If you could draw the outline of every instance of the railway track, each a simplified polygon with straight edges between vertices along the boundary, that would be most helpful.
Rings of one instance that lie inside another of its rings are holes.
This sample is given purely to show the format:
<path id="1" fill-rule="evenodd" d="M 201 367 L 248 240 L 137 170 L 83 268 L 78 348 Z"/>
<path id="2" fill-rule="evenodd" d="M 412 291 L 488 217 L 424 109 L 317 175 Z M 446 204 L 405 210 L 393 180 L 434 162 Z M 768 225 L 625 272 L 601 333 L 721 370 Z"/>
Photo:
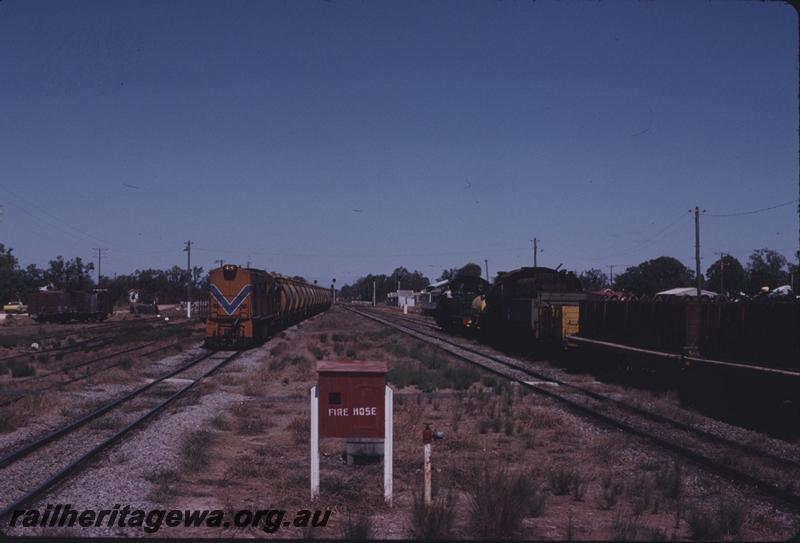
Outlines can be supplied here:
<path id="1" fill-rule="evenodd" d="M 89 347 L 99 347 L 104 345 L 117 336 L 109 335 L 102 335 L 75 342 L 66 345 L 33 351 L 28 351 L 2 358 L 0 358 L 0 363 L 6 362 L 34 355 L 47 354 L 56 352 L 71 353 Z M 106 333 L 110 331 L 114 331 L 127 329 L 134 330 L 140 327 L 149 326 L 151 323 L 140 321 L 122 321 L 118 323 L 108 323 L 91 327 L 49 336 L 29 338 L 33 342 L 43 342 L 47 339 L 61 339 L 69 336 L 86 332 L 93 332 L 100 330 Z M 159 320 L 152 323 L 158 326 L 164 326 Z"/>
<path id="2" fill-rule="evenodd" d="M 367 310 L 347 308 L 347 310 L 395 329 L 438 347 L 461 359 L 480 366 L 487 370 L 517 382 L 538 393 L 554 399 L 568 406 L 573 412 L 649 440 L 662 448 L 726 477 L 754 487 L 766 495 L 800 509 L 800 463 L 797 459 L 778 455 L 763 448 L 739 442 L 648 410 L 620 399 L 607 396 L 536 370 L 524 361 L 458 342 L 444 334 L 416 328 L 406 319 L 398 319 L 383 314 L 379 316 Z"/>
<path id="3" fill-rule="evenodd" d="M 142 350 L 155 345 L 159 341 L 152 341 L 140 345 L 119 350 L 112 353 L 74 364 L 64 366 L 28 379 L 21 380 L 18 384 L 23 385 L 21 393 L 0 402 L 0 408 L 7 406 L 20 400 L 33 393 L 37 393 L 83 380 L 119 366 L 125 361 L 120 360 L 113 363 L 104 365 L 98 369 L 94 367 L 89 374 L 89 366 L 115 358 L 121 355 Z M 139 354 L 141 356 L 148 356 L 177 346 L 179 343 L 171 343 Z M 84 373 L 76 376 L 70 375 L 73 370 L 85 369 Z"/>
<path id="4" fill-rule="evenodd" d="M 129 435 L 134 430 L 151 419 L 170 404 L 187 393 L 199 383 L 239 356 L 241 352 L 224 352 L 206 351 L 179 367 L 113 401 L 109 402 L 65 426 L 51 432 L 13 450 L 3 452 L 0 462 L 0 496 L 5 496 L 0 511 L 0 519 L 30 503 L 76 472 L 91 459 Z M 189 380 L 188 384 L 176 386 L 174 381 L 167 381 L 180 374 Z"/>

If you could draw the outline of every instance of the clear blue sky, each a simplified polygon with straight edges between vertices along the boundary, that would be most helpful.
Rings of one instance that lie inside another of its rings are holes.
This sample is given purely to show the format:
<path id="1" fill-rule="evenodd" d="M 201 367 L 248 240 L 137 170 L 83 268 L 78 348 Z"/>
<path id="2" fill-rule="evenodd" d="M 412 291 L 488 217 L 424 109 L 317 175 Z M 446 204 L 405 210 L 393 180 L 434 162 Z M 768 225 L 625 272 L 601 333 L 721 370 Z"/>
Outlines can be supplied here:
<path id="1" fill-rule="evenodd" d="M 0 242 L 13 247 L 21 262 L 43 265 L 55 255 L 91 257 L 93 247 L 108 247 L 103 275 L 185 263 L 184 240 L 196 242 L 192 260 L 208 269 L 217 258 L 290 274 L 341 284 L 367 273 L 388 273 L 399 264 L 436 278 L 442 269 L 488 258 L 491 272 L 532 264 L 531 238 L 541 238 L 540 264 L 575 269 L 630 265 L 662 255 L 674 255 L 693 268 L 694 237 L 689 209 L 698 204 L 710 213 L 746 212 L 798 198 L 798 27 L 795 9 L 779 2 L 508 2 L 192 1 L 111 2 L 6 0 L 0 3 Z M 791 257 L 799 244 L 797 204 L 753 215 L 702 219 L 703 272 L 721 250 L 745 260 L 752 248 L 772 247 Z"/>

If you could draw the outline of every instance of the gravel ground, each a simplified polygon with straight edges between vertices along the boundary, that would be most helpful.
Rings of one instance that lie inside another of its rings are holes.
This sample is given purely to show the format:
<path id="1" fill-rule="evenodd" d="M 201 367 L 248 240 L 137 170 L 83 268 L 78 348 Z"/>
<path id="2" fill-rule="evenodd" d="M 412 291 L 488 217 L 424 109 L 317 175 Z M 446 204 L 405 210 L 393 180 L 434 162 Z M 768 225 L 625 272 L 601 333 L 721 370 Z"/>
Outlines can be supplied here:
<path id="1" fill-rule="evenodd" d="M 153 486 L 148 480 L 155 474 L 172 469 L 179 463 L 181 436 L 189 432 L 206 427 L 216 414 L 241 398 L 237 395 L 223 392 L 202 395 L 195 405 L 182 399 L 180 404 L 168 409 L 129 437 L 97 457 L 89 467 L 28 507 L 44 509 L 49 504 L 70 504 L 75 509 L 107 509 L 119 504 L 147 510 L 159 508 L 159 504 L 149 497 Z M 8 535 L 45 536 L 142 536 L 142 529 L 100 526 L 88 528 L 24 528 L 20 526 L 8 530 Z M 256 362 L 270 346 L 266 344 L 260 348 L 249 351 L 230 364 L 230 369 L 236 371 L 252 370 Z M 159 374 L 187 359 L 198 350 L 160 361 L 150 373 Z M 182 503 L 181 507 L 192 507 L 187 503 Z"/>
<path id="2" fill-rule="evenodd" d="M 414 534 L 413 495 L 419 491 L 422 471 L 420 433 L 426 421 L 445 432 L 445 440 L 434 445 L 434 487 L 440 498 L 448 490 L 455 493 L 455 506 L 448 511 L 454 523 L 449 535 L 455 538 L 488 537 L 480 534 L 468 489 L 484 466 L 501 466 L 513 475 L 527 477 L 529 492 L 543 496 L 542 510 L 532 511 L 530 503 L 510 503 L 521 524 L 516 537 L 534 539 L 686 539 L 693 534 L 689 517 L 699 512 L 716 522 L 718 505 L 728 507 L 741 518 L 735 533 L 725 539 L 782 540 L 797 532 L 800 522 L 797 513 L 780 509 L 753 493 L 687 464 L 678 466 L 669 455 L 621 432 L 600 427 L 570 413 L 551 400 L 524 391 L 480 370 L 462 391 L 443 385 L 431 392 L 395 382 L 395 500 L 392 509 L 381 504 L 381 465 L 347 466 L 342 461 L 343 440 L 322 440 L 322 499 L 314 506 L 308 498 L 308 388 L 315 381 L 314 362 L 343 356 L 366 360 L 384 360 L 401 374 L 419 372 L 427 379 L 442 379 L 442 371 L 463 369 L 465 364 L 377 324 L 335 309 L 282 333 L 258 349 L 249 350 L 193 394 L 96 459 L 92 465 L 37 502 L 41 509 L 49 503 L 70 503 L 73 509 L 104 509 L 119 504 L 145 509 L 225 509 L 279 507 L 289 510 L 317 507 L 334 511 L 329 526 L 311 533 L 291 528 L 274 534 L 280 537 L 341 537 L 350 520 L 366 515 L 371 537 L 408 538 Z M 13 528 L 12 535 L 139 536 L 142 530 L 101 527 L 82 529 Z M 163 529 L 155 535 L 191 537 L 266 537 L 262 530 Z M 200 451 L 208 456 L 193 469 L 186 467 L 187 458 Z M 581 484 L 558 490 L 560 476 L 575 477 Z M 668 496 L 669 486 L 661 480 L 673 476 L 678 480 L 676 497 Z M 200 435 L 204 440 L 187 449 L 187 438 Z M 503 504 L 497 504 L 487 522 L 500 516 Z M 162 373 L 171 365 L 153 366 L 153 373 Z M 611 392 L 626 395 L 631 391 L 619 387 Z"/>

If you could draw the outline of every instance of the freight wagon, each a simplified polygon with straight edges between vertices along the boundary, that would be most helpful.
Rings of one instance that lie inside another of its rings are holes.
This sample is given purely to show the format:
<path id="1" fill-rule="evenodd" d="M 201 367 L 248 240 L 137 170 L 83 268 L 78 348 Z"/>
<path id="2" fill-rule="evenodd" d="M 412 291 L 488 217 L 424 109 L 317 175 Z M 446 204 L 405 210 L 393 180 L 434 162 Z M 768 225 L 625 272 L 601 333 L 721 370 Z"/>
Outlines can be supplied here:
<path id="1" fill-rule="evenodd" d="M 28 309 L 30 317 L 39 322 L 102 321 L 112 313 L 112 305 L 107 291 L 102 288 L 90 291 L 63 291 L 55 290 L 34 292 L 29 297 Z"/>
<path id="2" fill-rule="evenodd" d="M 560 343 L 566 335 L 577 334 L 579 327 L 579 303 L 587 299 L 587 294 L 583 291 L 579 279 L 571 272 L 542 267 L 523 267 L 509 272 L 500 272 L 485 299 L 486 304 L 478 319 L 478 323 L 482 333 L 492 337 L 507 336 L 547 343 Z"/>

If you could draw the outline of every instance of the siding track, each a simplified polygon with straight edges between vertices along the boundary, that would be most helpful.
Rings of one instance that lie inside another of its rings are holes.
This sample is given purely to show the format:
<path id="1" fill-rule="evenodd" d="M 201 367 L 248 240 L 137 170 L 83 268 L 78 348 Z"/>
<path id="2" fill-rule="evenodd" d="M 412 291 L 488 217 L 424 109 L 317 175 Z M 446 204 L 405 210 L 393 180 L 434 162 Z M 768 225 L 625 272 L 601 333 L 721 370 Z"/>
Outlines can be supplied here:
<path id="1" fill-rule="evenodd" d="M 534 391 L 563 403 L 573 412 L 651 441 L 660 447 L 730 479 L 753 486 L 766 495 L 800 509 L 800 462 L 795 458 L 790 458 L 698 428 L 686 423 L 651 411 L 622 400 L 605 395 L 555 377 L 545 370 L 531 367 L 530 362 L 500 354 L 486 347 L 477 347 L 441 332 L 431 331 L 426 325 L 418 326 L 411 319 L 363 309 L 345 308 L 352 312 L 390 327 L 437 347 L 459 358 L 516 382 Z"/>

